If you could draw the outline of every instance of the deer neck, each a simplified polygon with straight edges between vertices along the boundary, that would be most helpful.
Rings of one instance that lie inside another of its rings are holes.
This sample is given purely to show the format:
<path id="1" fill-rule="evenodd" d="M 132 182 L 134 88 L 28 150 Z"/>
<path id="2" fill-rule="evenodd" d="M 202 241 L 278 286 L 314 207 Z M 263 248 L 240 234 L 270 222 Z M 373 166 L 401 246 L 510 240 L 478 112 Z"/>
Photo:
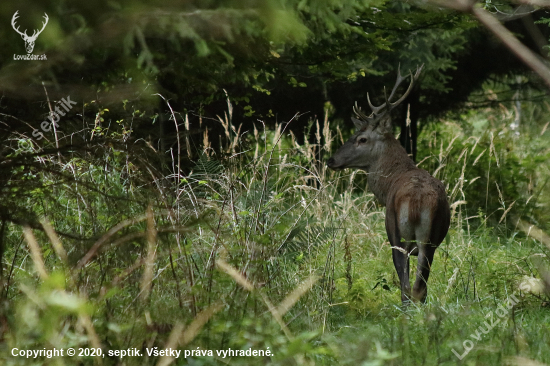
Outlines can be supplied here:
<path id="1" fill-rule="evenodd" d="M 397 182 L 403 173 L 411 170 L 418 169 L 413 161 L 407 154 L 405 150 L 392 135 L 383 152 L 377 160 L 365 170 L 368 174 L 368 182 L 369 188 L 374 194 L 378 201 L 384 206 L 386 206 L 386 200 L 390 192 L 394 189 Z"/>

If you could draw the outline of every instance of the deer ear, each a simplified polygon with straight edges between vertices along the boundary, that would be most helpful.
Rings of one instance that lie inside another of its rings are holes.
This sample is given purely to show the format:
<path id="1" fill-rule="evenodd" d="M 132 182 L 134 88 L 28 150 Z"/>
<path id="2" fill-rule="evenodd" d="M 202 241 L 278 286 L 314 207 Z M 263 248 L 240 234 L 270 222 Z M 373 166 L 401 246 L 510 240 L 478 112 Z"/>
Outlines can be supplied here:
<path id="1" fill-rule="evenodd" d="M 384 116 L 383 117 L 380 121 L 377 129 L 382 133 L 392 133 L 393 131 L 393 126 L 390 114 L 389 113 Z"/>
<path id="2" fill-rule="evenodd" d="M 361 130 L 363 128 L 367 126 L 367 122 L 357 119 L 353 117 L 351 117 L 352 120 L 357 130 Z"/>

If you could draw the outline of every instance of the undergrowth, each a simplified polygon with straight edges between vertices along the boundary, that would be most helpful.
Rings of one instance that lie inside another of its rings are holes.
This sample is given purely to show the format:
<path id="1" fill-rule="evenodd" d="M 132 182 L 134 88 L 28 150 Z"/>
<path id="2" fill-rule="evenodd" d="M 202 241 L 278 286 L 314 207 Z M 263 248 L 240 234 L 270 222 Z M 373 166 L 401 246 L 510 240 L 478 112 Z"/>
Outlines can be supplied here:
<path id="1" fill-rule="evenodd" d="M 220 119 L 228 141 L 221 152 L 206 148 L 186 174 L 175 157 L 172 174 L 155 182 L 156 190 L 132 185 L 125 155 L 110 154 L 108 173 L 101 169 L 107 165 L 71 159 L 62 163 L 67 171 L 87 172 L 98 188 L 126 195 L 128 205 L 106 213 L 103 196 L 52 186 L 57 206 L 66 206 L 65 215 L 49 207 L 50 196 L 34 195 L 34 210 L 44 217 L 41 230 L 11 225 L 8 231 L 2 310 L 3 340 L 0 351 L 5 364 L 97 364 L 282 365 L 455 365 L 519 364 L 528 359 L 550 363 L 550 313 L 540 278 L 547 276 L 549 244 L 539 233 L 546 224 L 548 206 L 543 199 L 549 172 L 548 132 L 542 131 L 535 140 L 490 122 L 486 113 L 476 112 L 464 117 L 469 122 L 445 121 L 426 127 L 422 139 L 419 166 L 435 174 L 446 186 L 452 209 L 452 225 L 445 241 L 436 253 L 430 278 L 427 305 L 401 308 L 399 287 L 384 226 L 384 210 L 367 190 L 365 173 L 356 171 L 332 172 L 323 162 L 342 141 L 340 131 L 331 127 L 328 119 L 310 125 L 315 141 L 299 144 L 284 123 L 269 131 L 258 124 L 252 131 L 242 131 L 229 118 Z M 12 356 L 13 349 L 26 350 L 68 349 L 99 348 L 105 357 L 82 356 L 25 358 Z M 55 233 L 48 218 L 57 230 L 97 235 L 85 243 Z M 154 349 L 174 348 L 183 351 L 178 359 L 147 353 Z M 486 332 L 478 333 L 492 313 L 500 322 Z M 137 350 L 142 356 L 108 355 L 108 350 Z M 504 313 L 496 311 L 514 295 L 520 300 Z M 505 122 L 511 118 L 507 110 L 498 112 Z M 261 351 L 262 356 L 247 356 L 246 351 Z M 55 185 L 55 176 L 39 176 Z M 524 281 L 534 285 L 518 290 Z M 121 179 L 120 171 L 126 171 L 129 179 Z M 204 145 L 209 147 L 207 131 Z"/>

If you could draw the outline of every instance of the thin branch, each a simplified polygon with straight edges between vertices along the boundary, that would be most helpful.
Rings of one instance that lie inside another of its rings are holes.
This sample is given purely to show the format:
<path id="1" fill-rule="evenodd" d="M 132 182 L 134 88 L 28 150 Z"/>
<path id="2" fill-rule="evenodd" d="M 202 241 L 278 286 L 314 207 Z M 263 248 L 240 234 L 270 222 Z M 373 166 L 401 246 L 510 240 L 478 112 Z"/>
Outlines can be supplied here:
<path id="1" fill-rule="evenodd" d="M 472 11 L 478 20 L 498 38 L 521 60 L 541 77 L 550 88 L 550 70 L 542 60 L 532 51 L 522 43 L 505 27 L 492 15 L 485 10 L 479 7 L 473 7 Z"/>
<path id="2" fill-rule="evenodd" d="M 550 70 L 542 60 L 536 54 L 523 44 L 504 26 L 490 13 L 476 4 L 475 0 L 427 0 L 432 4 L 452 9 L 471 14 L 477 18 L 479 22 L 485 26 L 489 30 L 499 39 L 521 60 L 542 78 L 549 88 L 550 86 Z M 527 4 L 538 5 L 538 1 L 522 1 Z M 542 1 L 545 6 L 550 6 L 550 2 Z"/>
<path id="3" fill-rule="evenodd" d="M 550 8 L 550 2 L 547 0 L 518 0 L 519 3 L 530 5 L 537 6 L 545 8 Z"/>

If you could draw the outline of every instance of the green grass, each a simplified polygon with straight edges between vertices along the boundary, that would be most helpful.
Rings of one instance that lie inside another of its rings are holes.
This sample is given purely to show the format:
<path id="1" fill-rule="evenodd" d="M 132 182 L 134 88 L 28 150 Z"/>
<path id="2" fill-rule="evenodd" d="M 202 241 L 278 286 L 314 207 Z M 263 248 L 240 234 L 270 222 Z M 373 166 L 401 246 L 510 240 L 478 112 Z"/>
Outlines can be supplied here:
<path id="1" fill-rule="evenodd" d="M 80 270 L 76 265 L 93 243 L 82 246 L 63 238 L 68 260 L 53 245 L 56 237 L 35 231 L 42 253 L 21 239 L 21 227 L 11 226 L 5 263 L 11 281 L 4 288 L 5 323 L 9 326 L 0 349 L 5 364 L 129 364 L 152 365 L 162 361 L 159 357 L 115 358 L 72 357 L 29 359 L 9 356 L 12 348 L 26 349 L 100 347 L 105 351 L 135 348 L 141 350 L 170 347 L 189 352 L 212 351 L 213 356 L 192 356 L 175 360 L 177 365 L 521 365 L 528 359 L 550 364 L 550 312 L 547 295 L 534 292 L 517 292 L 522 280 L 540 277 L 548 269 L 549 248 L 515 228 L 514 214 L 544 227 L 544 201 L 535 198 L 539 192 L 528 185 L 548 177 L 548 169 L 537 169 L 530 154 L 548 141 L 547 133 L 535 141 L 491 131 L 472 136 L 459 122 L 444 122 L 424 133 L 421 166 L 436 174 L 447 187 L 453 209 L 452 225 L 444 244 L 437 250 L 428 286 L 428 303 L 401 308 L 399 287 L 384 226 L 384 210 L 366 189 L 364 172 L 328 172 L 323 161 L 341 141 L 332 128 L 320 130 L 317 123 L 312 128 L 318 143 L 300 145 L 280 125 L 273 131 L 258 131 L 242 136 L 231 135 L 224 155 L 200 155 L 191 174 L 178 178 L 170 193 L 149 190 L 143 195 L 163 199 L 149 214 L 137 219 L 146 210 L 134 203 L 125 215 L 136 220 L 108 236 L 97 256 Z M 63 205 L 106 226 L 100 234 L 113 225 L 114 213 L 103 212 L 98 195 L 79 198 L 68 193 L 57 197 Z M 217 350 L 268 350 L 273 357 L 217 356 Z M 501 321 L 477 341 L 475 337 L 489 313 Z M 65 219 L 57 213 L 55 227 L 79 229 L 73 214 Z M 501 317 L 494 314 L 513 293 L 521 300 Z M 127 192 L 126 182 L 104 178 L 112 190 Z M 471 340 L 474 348 L 461 360 L 453 353 L 463 354 L 465 340 Z M 34 269 L 44 260 L 46 273 L 40 279 Z M 103 177 L 96 165 L 85 170 Z M 416 268 L 416 258 L 411 259 L 411 272 Z M 44 204 L 40 213 L 50 215 Z M 481 112 L 473 117 L 484 119 Z"/>

